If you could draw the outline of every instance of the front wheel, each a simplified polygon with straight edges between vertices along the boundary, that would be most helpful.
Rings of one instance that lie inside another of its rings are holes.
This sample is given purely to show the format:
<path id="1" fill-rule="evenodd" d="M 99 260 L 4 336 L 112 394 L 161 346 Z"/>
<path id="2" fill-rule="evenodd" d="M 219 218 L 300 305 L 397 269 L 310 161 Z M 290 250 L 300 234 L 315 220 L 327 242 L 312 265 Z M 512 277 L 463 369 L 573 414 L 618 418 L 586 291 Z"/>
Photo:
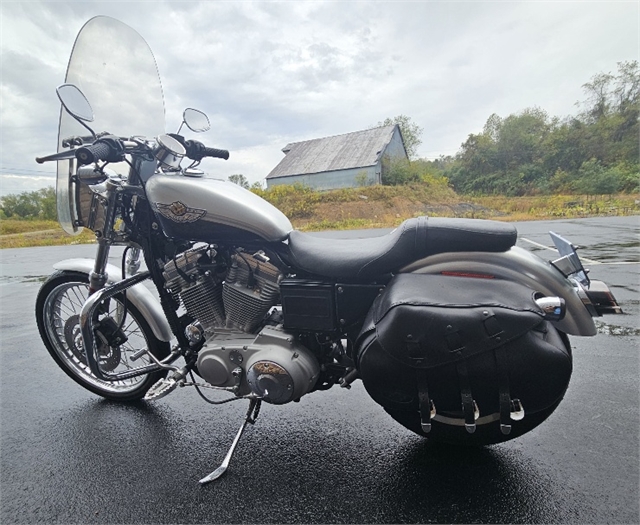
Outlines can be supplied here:
<path id="1" fill-rule="evenodd" d="M 36 317 L 39 333 L 47 349 L 60 368 L 75 381 L 88 390 L 107 399 L 119 401 L 132 401 L 141 399 L 152 385 L 166 375 L 166 371 L 156 372 L 119 381 L 105 381 L 97 378 L 90 370 L 86 360 L 80 328 L 80 312 L 88 296 L 88 275 L 79 272 L 59 271 L 50 276 L 40 289 L 36 303 Z M 108 301 L 108 305 L 100 315 L 101 324 L 120 329 L 126 340 L 118 345 L 109 342 L 109 338 L 98 332 L 96 339 L 99 365 L 104 372 L 116 373 L 151 364 L 152 360 L 145 354 L 133 363 L 130 357 L 144 348 L 159 359 L 166 357 L 170 352 L 169 343 L 158 340 L 154 335 L 149 325 L 140 312 L 129 302 L 124 306 L 122 295 L 117 295 Z"/>

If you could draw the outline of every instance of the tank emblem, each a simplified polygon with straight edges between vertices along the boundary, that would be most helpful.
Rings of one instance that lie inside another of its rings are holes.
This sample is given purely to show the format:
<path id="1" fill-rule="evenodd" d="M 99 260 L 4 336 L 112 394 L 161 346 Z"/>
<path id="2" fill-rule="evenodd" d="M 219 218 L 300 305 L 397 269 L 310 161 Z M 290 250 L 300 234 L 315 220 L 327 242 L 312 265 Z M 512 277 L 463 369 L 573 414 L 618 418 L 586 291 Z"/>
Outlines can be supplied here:
<path id="1" fill-rule="evenodd" d="M 189 223 L 194 222 L 206 215 L 206 210 L 188 207 L 180 201 L 175 201 L 174 203 L 168 204 L 157 203 L 155 206 L 158 212 L 163 216 L 175 222 L 182 223 Z"/>

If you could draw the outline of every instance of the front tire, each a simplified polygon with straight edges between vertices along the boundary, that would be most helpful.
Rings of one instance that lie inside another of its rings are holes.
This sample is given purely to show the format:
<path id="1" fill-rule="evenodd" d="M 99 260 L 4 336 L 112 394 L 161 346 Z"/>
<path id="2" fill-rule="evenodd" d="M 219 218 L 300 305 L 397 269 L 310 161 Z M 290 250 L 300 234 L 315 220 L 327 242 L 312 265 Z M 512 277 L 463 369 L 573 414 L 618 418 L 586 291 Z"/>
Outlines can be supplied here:
<path id="1" fill-rule="evenodd" d="M 40 335 L 48 351 L 54 360 L 69 377 L 88 390 L 107 399 L 118 401 L 133 401 L 141 399 L 155 382 L 166 376 L 166 371 L 156 372 L 119 381 L 105 381 L 97 378 L 89 369 L 84 352 L 80 330 L 79 318 L 82 307 L 88 296 L 88 275 L 79 272 L 59 271 L 50 276 L 40 289 L 36 303 L 36 320 Z M 148 323 L 140 312 L 128 301 L 126 307 L 126 316 L 121 328 L 128 340 L 118 346 L 111 346 L 105 342 L 99 343 L 99 362 L 102 369 L 111 373 L 119 372 L 151 364 L 151 359 L 145 354 L 133 363 L 129 360 L 133 354 L 144 348 L 161 360 L 169 354 L 169 343 L 158 340 L 154 335 Z M 110 300 L 108 312 L 102 314 L 102 318 L 111 317 L 119 326 L 124 312 L 122 295 L 117 295 Z"/>

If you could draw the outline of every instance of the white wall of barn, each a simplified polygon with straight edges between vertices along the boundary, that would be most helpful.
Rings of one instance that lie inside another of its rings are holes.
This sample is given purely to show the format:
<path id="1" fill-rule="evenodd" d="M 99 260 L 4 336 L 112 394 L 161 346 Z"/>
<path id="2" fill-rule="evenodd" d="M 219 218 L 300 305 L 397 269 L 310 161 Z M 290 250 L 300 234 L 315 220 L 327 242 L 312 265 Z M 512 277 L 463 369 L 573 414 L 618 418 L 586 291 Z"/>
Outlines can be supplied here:
<path id="1" fill-rule="evenodd" d="M 376 184 L 380 182 L 381 165 L 378 163 L 373 166 L 332 171 L 315 174 L 309 174 L 290 176 L 278 178 L 267 179 L 267 185 L 269 188 L 279 185 L 288 185 L 301 184 L 317 190 L 326 190 L 353 187 Z"/>

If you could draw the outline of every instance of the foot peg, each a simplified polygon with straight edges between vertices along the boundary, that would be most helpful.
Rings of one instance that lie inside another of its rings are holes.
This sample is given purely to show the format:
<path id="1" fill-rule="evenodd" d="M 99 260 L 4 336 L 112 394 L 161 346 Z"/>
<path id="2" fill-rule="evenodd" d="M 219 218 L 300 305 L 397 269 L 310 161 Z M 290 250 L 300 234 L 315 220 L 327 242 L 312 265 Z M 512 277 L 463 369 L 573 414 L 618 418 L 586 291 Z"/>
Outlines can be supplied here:
<path id="1" fill-rule="evenodd" d="M 143 399 L 146 401 L 153 401 L 164 397 L 175 390 L 183 381 L 189 370 L 185 367 L 181 369 L 176 369 L 174 373 L 168 378 L 159 379 L 147 392 Z"/>
<path id="2" fill-rule="evenodd" d="M 221 477 L 226 471 L 229 465 L 229 463 L 240 439 L 243 434 L 247 424 L 254 424 L 258 416 L 262 400 L 258 399 L 251 399 L 249 407 L 246 416 L 235 437 L 221 465 L 207 476 L 199 480 L 199 484 L 203 485 L 213 481 Z"/>
<path id="3" fill-rule="evenodd" d="M 154 401 L 164 397 L 173 391 L 178 386 L 178 382 L 173 379 L 169 379 L 165 378 L 158 381 L 149 389 L 143 399 L 146 401 Z"/>

